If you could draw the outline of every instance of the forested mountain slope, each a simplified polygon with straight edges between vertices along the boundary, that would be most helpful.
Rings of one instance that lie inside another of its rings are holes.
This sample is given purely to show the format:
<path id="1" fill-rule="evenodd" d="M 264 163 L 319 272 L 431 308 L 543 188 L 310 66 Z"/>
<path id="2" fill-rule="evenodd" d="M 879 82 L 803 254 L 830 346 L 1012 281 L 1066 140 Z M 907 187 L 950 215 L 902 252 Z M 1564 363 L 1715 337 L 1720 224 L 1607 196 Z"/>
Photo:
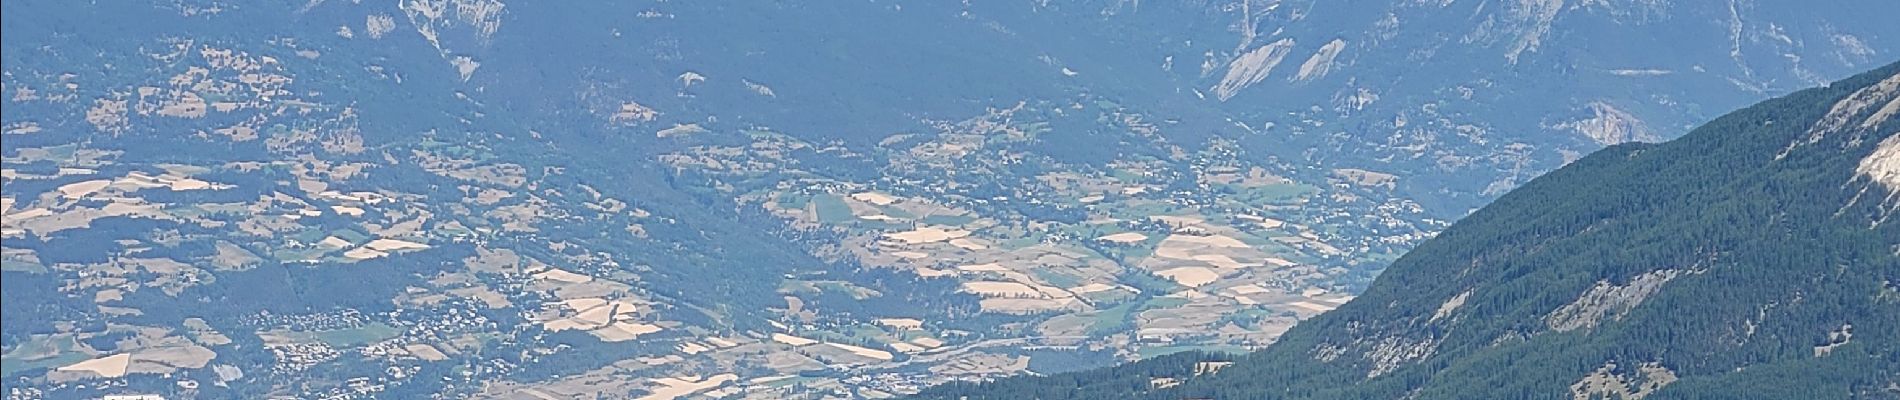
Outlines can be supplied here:
<path id="1" fill-rule="evenodd" d="M 1820 88 L 1802 91 L 1727 114 L 1670 143 L 1614 145 L 1522 186 L 1401 257 L 1357 299 L 1297 326 L 1266 350 L 1233 359 L 1202 354 L 1163 358 L 1101 371 L 940 387 L 925 391 L 919 398 L 1144 398 L 1167 399 L 1202 398 L 1892 398 L 1900 396 L 1900 222 L 1894 218 L 1900 199 L 1900 64 L 1894 64 Z"/>

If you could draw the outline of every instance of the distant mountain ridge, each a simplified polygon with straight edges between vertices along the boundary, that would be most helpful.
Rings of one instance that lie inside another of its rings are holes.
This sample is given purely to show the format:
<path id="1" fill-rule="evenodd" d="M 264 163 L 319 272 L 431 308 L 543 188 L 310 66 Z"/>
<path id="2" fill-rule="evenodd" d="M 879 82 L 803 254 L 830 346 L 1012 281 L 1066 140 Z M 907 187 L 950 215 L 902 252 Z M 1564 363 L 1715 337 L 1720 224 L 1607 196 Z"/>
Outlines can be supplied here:
<path id="1" fill-rule="evenodd" d="M 942 386 L 916 396 L 923 399 L 1214 398 L 1224 399 L 1491 398 L 1900 398 L 1900 223 L 1892 219 L 1900 192 L 1894 180 L 1900 137 L 1900 62 L 1820 88 L 1804 90 L 1727 114 L 1672 142 L 1615 145 L 1525 184 L 1400 258 L 1358 298 L 1327 314 L 1305 321 L 1263 351 L 1234 358 L 1204 354 L 1169 357 L 1099 371 Z"/>

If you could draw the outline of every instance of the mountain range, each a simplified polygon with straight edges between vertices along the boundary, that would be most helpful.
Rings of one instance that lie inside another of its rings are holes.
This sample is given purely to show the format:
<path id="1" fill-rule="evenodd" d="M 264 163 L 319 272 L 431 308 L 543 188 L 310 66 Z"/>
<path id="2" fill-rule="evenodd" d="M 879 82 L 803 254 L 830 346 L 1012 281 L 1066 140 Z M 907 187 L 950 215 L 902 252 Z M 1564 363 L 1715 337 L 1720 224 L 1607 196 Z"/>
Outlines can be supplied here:
<path id="1" fill-rule="evenodd" d="M 165 1 L 118 3 L 19 0 L 0 3 L 0 211 L 0 386 L 23 398 L 88 398 L 111 394 L 157 394 L 169 398 L 348 397 L 892 397 L 948 381 L 1068 372 L 1179 353 L 1259 351 L 1305 320 L 1352 302 L 1394 261 L 1524 182 L 1610 146 L 1674 139 L 1722 112 L 1871 69 L 1900 53 L 1899 2 L 1862 0 L 1826 5 L 1777 1 L 1556 0 L 1064 2 L 507 2 L 496 0 Z"/>

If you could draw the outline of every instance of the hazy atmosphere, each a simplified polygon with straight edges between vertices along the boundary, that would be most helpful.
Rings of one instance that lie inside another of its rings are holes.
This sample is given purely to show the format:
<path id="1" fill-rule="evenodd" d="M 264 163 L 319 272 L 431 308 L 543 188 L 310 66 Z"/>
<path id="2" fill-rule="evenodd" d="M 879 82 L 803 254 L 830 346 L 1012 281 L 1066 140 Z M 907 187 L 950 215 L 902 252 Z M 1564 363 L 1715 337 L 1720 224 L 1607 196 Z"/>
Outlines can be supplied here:
<path id="1" fill-rule="evenodd" d="M 357 399 L 1562 399 L 1793 398 L 1900 399 L 1900 22 L 1900 2 L 1881 0 L 1314 0 L 844 1 L 190 0 L 99 2 L 12 0 L 0 4 L 0 383 L 6 400 Z"/>

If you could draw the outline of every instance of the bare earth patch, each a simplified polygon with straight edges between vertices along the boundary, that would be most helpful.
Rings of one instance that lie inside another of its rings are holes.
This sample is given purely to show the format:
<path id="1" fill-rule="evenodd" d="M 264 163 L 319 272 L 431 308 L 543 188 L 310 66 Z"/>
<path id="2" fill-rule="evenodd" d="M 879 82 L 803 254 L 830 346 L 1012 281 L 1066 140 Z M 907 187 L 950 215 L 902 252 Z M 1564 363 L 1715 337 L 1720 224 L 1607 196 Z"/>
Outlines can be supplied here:
<path id="1" fill-rule="evenodd" d="M 417 343 L 404 346 L 404 350 L 417 357 L 426 361 L 438 361 L 445 360 L 449 357 L 431 345 Z"/>
<path id="2" fill-rule="evenodd" d="M 662 378 L 652 381 L 660 386 L 648 389 L 652 392 L 637 399 L 642 400 L 669 400 L 689 395 L 721 386 L 729 382 L 737 381 L 738 375 L 728 373 L 704 378 L 696 376 L 689 376 Z"/>
<path id="3" fill-rule="evenodd" d="M 63 372 L 89 372 L 105 378 L 116 378 L 124 376 L 131 361 L 131 353 L 121 353 L 113 355 L 96 358 L 57 368 L 56 371 Z"/>
<path id="4" fill-rule="evenodd" d="M 1098 240 L 1116 243 L 1132 243 L 1144 241 L 1148 239 L 1148 236 L 1144 234 L 1136 232 L 1123 232 L 1099 237 Z"/>

